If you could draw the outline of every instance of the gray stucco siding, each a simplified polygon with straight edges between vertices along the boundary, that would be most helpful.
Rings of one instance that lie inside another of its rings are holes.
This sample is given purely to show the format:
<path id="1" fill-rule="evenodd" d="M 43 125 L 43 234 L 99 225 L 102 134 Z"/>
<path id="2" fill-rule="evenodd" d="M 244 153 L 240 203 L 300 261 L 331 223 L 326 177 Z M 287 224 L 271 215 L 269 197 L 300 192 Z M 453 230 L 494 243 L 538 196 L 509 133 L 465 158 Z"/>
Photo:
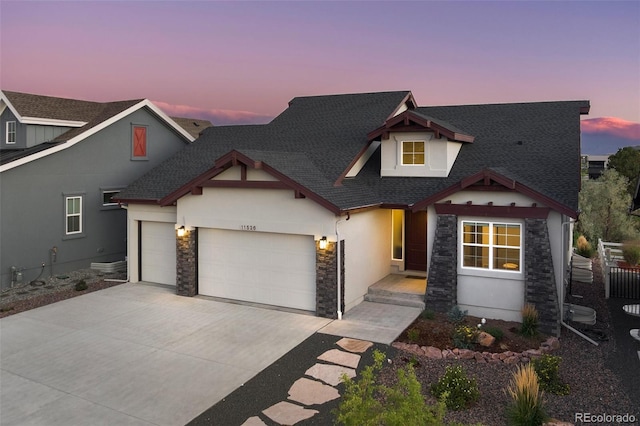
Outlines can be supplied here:
<path id="1" fill-rule="evenodd" d="M 26 125 L 26 147 L 32 147 L 40 143 L 50 141 L 54 139 L 58 136 L 66 132 L 72 128 L 70 127 L 55 126 L 35 125 Z"/>
<path id="2" fill-rule="evenodd" d="M 0 204 L 0 219 L 2 238 L 0 245 L 0 266 L 2 288 L 6 288 L 11 282 L 10 266 L 24 268 L 23 276 L 26 282 L 35 279 L 40 272 L 42 263 L 46 263 L 45 276 L 50 274 L 51 249 L 55 246 L 57 250 L 57 262 L 53 263 L 53 273 L 57 274 L 78 268 L 88 268 L 91 262 L 121 260 L 126 256 L 126 211 L 122 209 L 104 208 L 102 201 L 102 189 L 123 188 L 187 144 L 171 129 L 144 108 L 135 112 L 69 148 L 3 172 L 0 177 L 2 196 Z M 78 236 L 65 236 L 65 194 L 83 194 L 83 232 Z M 131 123 L 148 125 L 148 159 L 144 161 L 131 161 Z"/>

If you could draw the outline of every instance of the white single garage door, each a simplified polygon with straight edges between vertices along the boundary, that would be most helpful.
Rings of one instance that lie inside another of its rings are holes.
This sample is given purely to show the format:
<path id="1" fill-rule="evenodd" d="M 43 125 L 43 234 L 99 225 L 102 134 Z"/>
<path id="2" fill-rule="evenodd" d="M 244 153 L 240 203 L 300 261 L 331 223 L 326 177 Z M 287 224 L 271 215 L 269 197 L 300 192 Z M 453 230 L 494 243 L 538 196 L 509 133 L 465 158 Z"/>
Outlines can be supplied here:
<path id="1" fill-rule="evenodd" d="M 148 282 L 172 285 L 176 285 L 176 233 L 174 223 L 148 222 L 142 222 L 141 239 L 141 280 Z"/>
<path id="2" fill-rule="evenodd" d="M 315 296 L 316 292 L 315 263 L 315 244 L 312 236 L 225 230 L 200 228 L 198 232 L 198 254 L 199 294 L 312 311 L 316 309 Z"/>

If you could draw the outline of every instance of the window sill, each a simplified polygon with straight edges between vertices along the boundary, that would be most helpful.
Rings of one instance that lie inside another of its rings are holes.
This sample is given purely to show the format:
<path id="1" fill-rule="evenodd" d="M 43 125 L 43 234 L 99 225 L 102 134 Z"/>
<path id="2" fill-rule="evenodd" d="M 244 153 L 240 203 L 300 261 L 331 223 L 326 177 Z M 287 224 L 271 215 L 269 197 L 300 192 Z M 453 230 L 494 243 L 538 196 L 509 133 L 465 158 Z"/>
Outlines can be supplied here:
<path id="1" fill-rule="evenodd" d="M 86 237 L 86 235 L 83 231 L 82 233 L 74 234 L 65 234 L 62 238 L 62 240 L 70 240 L 84 238 Z"/>

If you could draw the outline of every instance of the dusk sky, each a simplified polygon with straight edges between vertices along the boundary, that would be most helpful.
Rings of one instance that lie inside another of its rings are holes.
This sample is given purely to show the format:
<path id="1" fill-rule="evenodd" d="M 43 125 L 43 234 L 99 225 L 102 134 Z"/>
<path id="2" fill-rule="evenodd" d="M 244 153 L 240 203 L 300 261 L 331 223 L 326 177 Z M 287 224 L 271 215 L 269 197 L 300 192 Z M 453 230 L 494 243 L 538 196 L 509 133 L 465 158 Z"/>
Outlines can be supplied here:
<path id="1" fill-rule="evenodd" d="M 585 99 L 591 100 L 591 112 L 583 123 L 583 132 L 603 132 L 640 143 L 640 1 L 448 2 L 215 2 L 211 1 L 65 2 L 0 1 L 0 79 L 1 89 L 98 101 L 148 98 L 170 114 L 209 119 L 215 124 L 265 123 L 285 109 L 288 101 L 297 96 L 411 89 L 420 106 Z"/>

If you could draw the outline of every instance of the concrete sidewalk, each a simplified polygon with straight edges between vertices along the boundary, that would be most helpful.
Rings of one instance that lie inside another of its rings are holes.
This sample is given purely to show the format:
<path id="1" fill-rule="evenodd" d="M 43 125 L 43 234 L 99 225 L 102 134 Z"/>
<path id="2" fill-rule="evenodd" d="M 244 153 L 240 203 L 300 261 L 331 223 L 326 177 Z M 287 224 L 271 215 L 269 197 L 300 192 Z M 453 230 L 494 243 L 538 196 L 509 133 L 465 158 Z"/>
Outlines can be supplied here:
<path id="1" fill-rule="evenodd" d="M 370 302 L 365 301 L 356 306 L 345 314 L 342 320 L 335 320 L 320 330 L 321 333 L 357 339 L 390 345 L 421 313 L 422 309 L 418 308 Z"/>
<path id="2" fill-rule="evenodd" d="M 201 299 L 176 296 L 171 288 L 140 284 L 125 284 L 0 319 L 0 425 L 183 425 L 226 396 L 332 320 L 311 316 Z"/>

